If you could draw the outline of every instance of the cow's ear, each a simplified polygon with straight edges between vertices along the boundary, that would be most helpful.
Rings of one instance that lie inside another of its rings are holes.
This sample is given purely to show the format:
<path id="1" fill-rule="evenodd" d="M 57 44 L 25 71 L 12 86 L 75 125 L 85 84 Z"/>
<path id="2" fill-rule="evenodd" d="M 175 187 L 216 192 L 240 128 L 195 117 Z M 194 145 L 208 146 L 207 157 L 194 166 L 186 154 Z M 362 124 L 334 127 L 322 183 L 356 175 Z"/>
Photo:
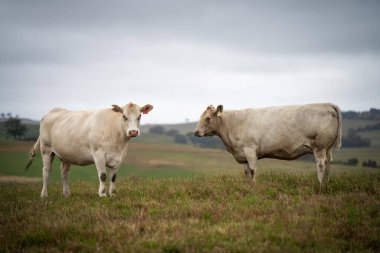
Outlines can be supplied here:
<path id="1" fill-rule="evenodd" d="M 118 112 L 123 113 L 123 110 L 117 105 L 112 105 L 113 108 L 112 109 L 114 112 Z"/>
<path id="2" fill-rule="evenodd" d="M 216 111 L 215 112 L 216 116 L 220 117 L 222 115 L 223 109 L 223 105 L 218 105 Z"/>
<path id="3" fill-rule="evenodd" d="M 149 104 L 146 105 L 141 108 L 141 112 L 144 114 L 148 114 L 153 108 L 153 106 Z"/>

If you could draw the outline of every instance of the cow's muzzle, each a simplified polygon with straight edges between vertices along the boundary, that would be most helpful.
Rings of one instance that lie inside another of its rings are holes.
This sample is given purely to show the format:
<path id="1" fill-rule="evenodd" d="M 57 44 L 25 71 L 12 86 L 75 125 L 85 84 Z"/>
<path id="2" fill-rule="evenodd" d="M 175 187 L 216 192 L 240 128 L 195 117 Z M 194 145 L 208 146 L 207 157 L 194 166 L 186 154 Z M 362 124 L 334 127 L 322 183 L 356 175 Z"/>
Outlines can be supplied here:
<path id="1" fill-rule="evenodd" d="M 130 130 L 128 133 L 129 137 L 137 137 L 139 133 L 138 130 Z"/>
<path id="2" fill-rule="evenodd" d="M 196 129 L 194 132 L 194 135 L 198 137 L 202 137 L 203 135 L 200 134 L 199 130 Z"/>

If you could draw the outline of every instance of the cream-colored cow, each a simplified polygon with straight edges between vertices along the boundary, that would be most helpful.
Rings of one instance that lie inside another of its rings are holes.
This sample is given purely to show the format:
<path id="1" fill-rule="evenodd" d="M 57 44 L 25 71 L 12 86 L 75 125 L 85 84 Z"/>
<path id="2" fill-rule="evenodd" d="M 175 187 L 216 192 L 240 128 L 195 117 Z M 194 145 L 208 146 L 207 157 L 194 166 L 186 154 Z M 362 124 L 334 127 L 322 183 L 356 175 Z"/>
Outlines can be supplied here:
<path id="1" fill-rule="evenodd" d="M 305 154 L 313 154 L 317 164 L 317 173 L 320 184 L 327 182 L 332 160 L 332 149 L 336 148 L 338 151 L 341 146 L 342 124 L 341 111 L 337 105 L 326 103 L 322 104 L 292 105 L 288 106 L 263 108 L 259 109 L 229 110 L 223 110 L 223 106 L 219 105 L 216 109 L 210 105 L 203 113 L 194 132 L 195 135 L 200 137 L 217 135 L 221 138 L 225 145 L 227 150 L 232 154 L 237 162 L 245 165 L 245 172 L 254 182 L 257 166 L 257 160 L 264 158 L 272 158 L 286 160 L 293 160 Z"/>
<path id="2" fill-rule="evenodd" d="M 124 159 L 130 139 L 139 135 L 139 131 L 141 114 L 146 114 L 154 108 L 148 104 L 140 108 L 137 104 L 130 103 L 122 107 L 115 105 L 111 108 L 107 109 L 86 111 L 71 111 L 59 108 L 55 108 L 42 118 L 40 125 L 40 136 L 31 151 L 31 156 L 26 168 L 27 170 L 33 161 L 36 150 L 40 149 L 43 163 L 43 185 L 41 197 L 47 197 L 47 190 L 49 175 L 52 168 L 52 161 L 56 155 L 62 161 L 61 170 L 63 182 L 63 192 L 65 196 L 69 196 L 70 192 L 68 178 L 71 165 L 79 165 L 83 166 L 95 163 L 98 173 L 100 186 L 98 192 L 99 196 L 106 196 L 105 186 L 106 176 L 106 166 L 110 169 L 110 179 L 109 195 L 112 196 L 115 191 L 115 186 L 116 174 Z"/>

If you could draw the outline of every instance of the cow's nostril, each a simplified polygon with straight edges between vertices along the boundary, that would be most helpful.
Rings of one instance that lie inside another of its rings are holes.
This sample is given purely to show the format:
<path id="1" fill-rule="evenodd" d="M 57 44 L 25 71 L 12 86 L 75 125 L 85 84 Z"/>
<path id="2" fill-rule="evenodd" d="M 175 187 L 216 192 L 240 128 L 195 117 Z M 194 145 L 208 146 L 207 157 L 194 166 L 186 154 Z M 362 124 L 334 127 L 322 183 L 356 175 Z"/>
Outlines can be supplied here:
<path id="1" fill-rule="evenodd" d="M 134 137 L 138 135 L 138 131 L 136 130 L 130 130 L 129 133 L 130 136 Z"/>

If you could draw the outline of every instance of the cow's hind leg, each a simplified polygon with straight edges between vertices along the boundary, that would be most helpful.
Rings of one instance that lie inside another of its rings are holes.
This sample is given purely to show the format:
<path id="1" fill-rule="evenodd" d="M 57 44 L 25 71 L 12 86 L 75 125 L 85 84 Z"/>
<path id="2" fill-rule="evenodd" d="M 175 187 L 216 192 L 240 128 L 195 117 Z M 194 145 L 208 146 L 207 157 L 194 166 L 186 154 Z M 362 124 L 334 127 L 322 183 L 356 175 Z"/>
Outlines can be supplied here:
<path id="1" fill-rule="evenodd" d="M 69 182 L 69 178 L 70 164 L 67 163 L 63 161 L 61 163 L 61 168 L 60 166 L 62 178 L 63 184 L 63 193 L 65 197 L 66 197 L 70 196 L 71 192 L 70 194 Z"/>
<path id="2" fill-rule="evenodd" d="M 116 191 L 116 176 L 118 169 L 119 168 L 112 168 L 114 169 L 110 169 L 110 183 L 109 194 L 110 196 L 114 196 Z"/>
<path id="3" fill-rule="evenodd" d="M 330 170 L 332 162 L 333 162 L 332 151 L 332 147 L 330 147 L 326 152 L 327 160 L 325 173 L 326 183 L 328 183 L 329 179 Z"/>
<path id="4" fill-rule="evenodd" d="M 313 151 L 316 162 L 317 168 L 317 176 L 320 183 L 320 187 L 319 192 L 323 191 L 322 190 L 323 185 L 327 184 L 330 167 L 330 161 L 328 158 L 327 151 L 324 149 L 321 150 L 315 150 L 314 153 Z"/>
<path id="5" fill-rule="evenodd" d="M 41 151 L 42 160 L 43 164 L 43 187 L 41 193 L 41 197 L 43 198 L 48 196 L 48 183 L 50 174 L 52 167 L 52 162 L 54 158 L 55 154 L 49 149 L 42 148 Z"/>

